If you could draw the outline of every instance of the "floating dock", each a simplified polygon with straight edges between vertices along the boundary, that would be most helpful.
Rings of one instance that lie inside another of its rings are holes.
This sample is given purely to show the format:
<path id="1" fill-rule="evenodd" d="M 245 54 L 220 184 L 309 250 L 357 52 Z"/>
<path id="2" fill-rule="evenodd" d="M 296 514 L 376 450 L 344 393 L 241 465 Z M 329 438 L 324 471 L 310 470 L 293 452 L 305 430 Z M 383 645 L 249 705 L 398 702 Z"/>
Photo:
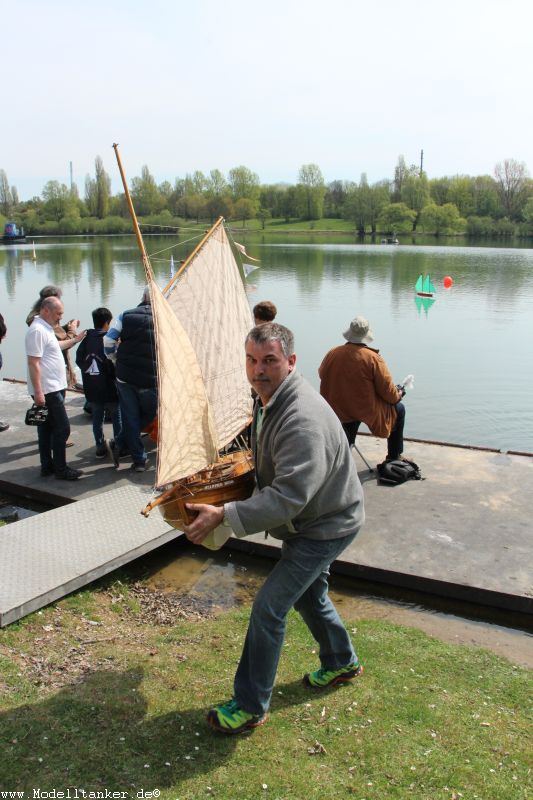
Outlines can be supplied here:
<path id="1" fill-rule="evenodd" d="M 364 488 L 367 519 L 362 531 L 333 567 L 335 571 L 361 579 L 478 603 L 512 612 L 533 613 L 533 545 L 529 506 L 533 488 L 533 457 L 527 454 L 511 454 L 406 440 L 405 453 L 419 464 L 426 479 L 392 487 L 380 485 L 356 454 L 360 478 Z M 116 472 L 109 460 L 95 460 L 91 420 L 83 411 L 83 396 L 69 393 L 66 400 L 74 445 L 67 450 L 68 463 L 85 471 L 81 480 L 70 482 L 41 477 L 35 429 L 23 425 L 25 411 L 30 402 L 24 385 L 0 382 L 0 407 L 11 428 L 0 434 L 0 492 L 57 506 L 48 512 L 0 528 L 0 623 L 1 627 L 85 585 L 182 534 L 168 527 L 156 510 L 147 520 L 139 513 L 150 494 L 154 476 L 155 452 L 150 452 L 150 470 L 139 474 L 130 472 L 127 458 Z M 231 539 L 228 546 L 253 550 L 257 554 L 276 557 L 280 545 L 274 540 L 259 534 L 240 540 Z M 361 435 L 356 442 L 371 465 L 384 460 L 385 441 Z"/>

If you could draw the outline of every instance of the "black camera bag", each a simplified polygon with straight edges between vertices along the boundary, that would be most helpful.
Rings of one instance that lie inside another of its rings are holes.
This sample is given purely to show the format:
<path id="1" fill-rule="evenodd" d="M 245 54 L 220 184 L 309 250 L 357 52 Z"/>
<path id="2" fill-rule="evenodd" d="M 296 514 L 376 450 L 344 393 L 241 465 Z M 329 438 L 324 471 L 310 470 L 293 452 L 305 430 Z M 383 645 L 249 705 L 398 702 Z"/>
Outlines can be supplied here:
<path id="1" fill-rule="evenodd" d="M 383 462 L 377 465 L 378 476 L 378 480 L 383 483 L 391 485 L 395 485 L 403 483 L 410 479 L 419 480 L 423 479 L 418 465 L 415 462 L 406 460 L 395 460 Z"/>
<path id="2" fill-rule="evenodd" d="M 38 426 L 43 424 L 47 421 L 48 415 L 48 408 L 45 406 L 40 406 L 33 404 L 31 408 L 27 410 L 25 418 L 25 424 L 32 426 Z"/>

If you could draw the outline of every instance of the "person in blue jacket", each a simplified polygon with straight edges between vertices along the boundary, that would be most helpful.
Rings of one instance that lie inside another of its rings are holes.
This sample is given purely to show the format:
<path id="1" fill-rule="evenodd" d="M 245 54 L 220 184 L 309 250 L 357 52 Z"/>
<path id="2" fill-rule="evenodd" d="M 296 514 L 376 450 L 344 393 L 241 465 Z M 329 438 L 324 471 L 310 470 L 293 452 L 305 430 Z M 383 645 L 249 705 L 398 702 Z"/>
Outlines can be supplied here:
<path id="1" fill-rule="evenodd" d="M 158 407 L 157 378 L 157 366 L 154 328 L 149 287 L 145 287 L 140 304 L 121 313 L 113 321 L 104 338 L 104 352 L 115 364 L 118 394 L 122 418 L 122 432 L 111 444 L 115 468 L 119 467 L 119 457 L 126 447 L 132 458 L 131 469 L 136 472 L 143 472 L 148 468 L 146 451 L 140 434 L 156 418 Z"/>
<path id="2" fill-rule="evenodd" d="M 109 328 L 113 316 L 111 311 L 104 307 L 99 307 L 92 312 L 94 328 L 87 331 L 87 335 L 79 345 L 76 355 L 76 362 L 81 372 L 85 397 L 87 402 L 91 404 L 92 414 L 93 430 L 96 446 L 96 458 L 104 458 L 107 454 L 111 455 L 108 441 L 105 439 L 103 426 L 106 410 L 111 417 L 115 439 L 119 437 L 121 432 L 121 416 L 116 385 L 115 369 L 111 360 L 107 358 L 104 352 L 104 338 Z"/>

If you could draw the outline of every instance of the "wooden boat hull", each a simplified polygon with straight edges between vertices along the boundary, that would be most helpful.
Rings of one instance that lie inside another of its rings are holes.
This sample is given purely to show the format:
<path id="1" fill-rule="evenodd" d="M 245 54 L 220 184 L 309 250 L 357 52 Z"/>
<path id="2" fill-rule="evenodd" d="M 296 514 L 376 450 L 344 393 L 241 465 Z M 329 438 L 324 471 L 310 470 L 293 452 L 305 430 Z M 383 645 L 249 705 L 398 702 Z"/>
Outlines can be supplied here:
<path id="1" fill-rule="evenodd" d="M 416 292 L 417 296 L 423 297 L 427 297 L 431 298 L 433 297 L 433 293 L 429 292 Z"/>
<path id="2" fill-rule="evenodd" d="M 185 503 L 202 503 L 219 506 L 227 502 L 246 499 L 251 496 L 255 483 L 255 472 L 250 451 L 238 451 L 224 455 L 218 463 L 178 483 L 162 496 L 158 505 L 160 512 L 167 523 L 180 531 L 184 524 L 190 524 L 196 516 L 185 507 Z"/>

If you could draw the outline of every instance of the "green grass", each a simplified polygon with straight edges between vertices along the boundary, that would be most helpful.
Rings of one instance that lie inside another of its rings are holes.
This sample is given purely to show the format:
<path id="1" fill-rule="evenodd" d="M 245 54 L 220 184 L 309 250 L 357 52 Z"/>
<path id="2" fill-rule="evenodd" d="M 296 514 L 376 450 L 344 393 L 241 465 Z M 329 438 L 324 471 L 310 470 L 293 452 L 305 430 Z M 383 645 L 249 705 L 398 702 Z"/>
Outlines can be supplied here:
<path id="1" fill-rule="evenodd" d="M 247 220 L 243 229 L 242 220 L 233 220 L 227 224 L 233 229 L 242 229 L 249 232 L 260 232 L 265 234 L 272 233 L 288 233 L 292 232 L 310 234 L 318 234 L 331 232 L 336 233 L 345 233 L 355 236 L 355 227 L 353 222 L 341 219 L 333 218 L 324 218 L 317 220 L 294 220 L 287 222 L 283 219 L 273 219 L 266 221 L 264 231 L 260 221 L 255 219 Z"/>
<path id="2" fill-rule="evenodd" d="M 502 800 L 531 797 L 531 674 L 486 651 L 446 644 L 411 629 L 375 621 L 348 622 L 366 673 L 352 684 L 332 691 L 312 693 L 301 685 L 302 674 L 316 665 L 315 645 L 297 614 L 291 614 L 268 723 L 245 737 L 225 737 L 213 734 L 204 723 L 209 705 L 228 699 L 245 632 L 248 610 L 233 611 L 208 620 L 180 621 L 170 628 L 142 622 L 138 604 L 129 597 L 127 585 L 108 585 L 89 593 L 85 591 L 0 632 L 0 789 L 27 791 L 83 787 L 86 791 L 112 790 L 136 793 L 158 790 L 162 799 L 277 800 L 336 800 L 343 797 L 437 799 L 458 797 Z"/>
<path id="3" fill-rule="evenodd" d="M 230 229 L 253 233 L 273 234 L 294 232 L 303 234 L 340 233 L 355 236 L 355 227 L 354 222 L 338 218 L 322 218 L 318 220 L 298 220 L 294 219 L 288 222 L 281 219 L 267 219 L 264 230 L 261 222 L 256 219 L 247 220 L 243 227 L 242 220 L 234 219 L 226 222 Z M 196 228 L 201 232 L 211 226 L 209 222 L 204 220 L 197 224 L 194 220 L 182 221 L 182 227 L 186 229 Z"/>

